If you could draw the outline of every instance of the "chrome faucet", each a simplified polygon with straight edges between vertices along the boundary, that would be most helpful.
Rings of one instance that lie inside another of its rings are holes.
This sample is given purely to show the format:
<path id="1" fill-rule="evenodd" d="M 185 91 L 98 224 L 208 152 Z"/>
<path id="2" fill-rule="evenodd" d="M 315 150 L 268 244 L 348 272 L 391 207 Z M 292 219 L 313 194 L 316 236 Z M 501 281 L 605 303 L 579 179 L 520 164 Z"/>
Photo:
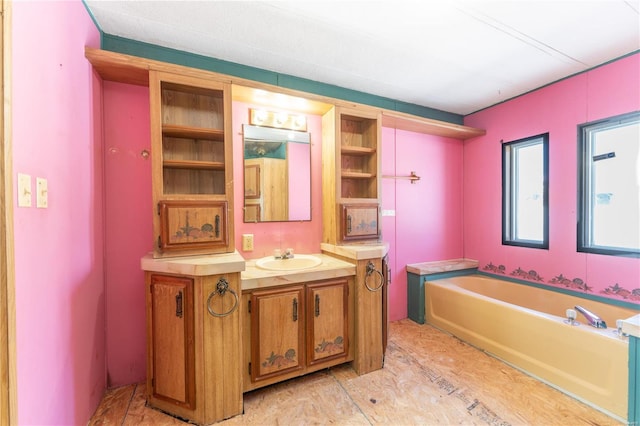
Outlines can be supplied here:
<path id="1" fill-rule="evenodd" d="M 600 318 L 600 317 L 586 309 L 576 304 L 575 309 L 582 314 L 590 325 L 596 328 L 607 328 L 606 322 Z"/>
<path id="2" fill-rule="evenodd" d="M 282 254 L 281 259 L 290 259 L 294 257 L 293 251 L 289 249 L 288 249 Z"/>
<path id="3" fill-rule="evenodd" d="M 277 259 L 290 259 L 294 257 L 293 249 L 289 248 L 287 248 L 283 253 L 278 249 L 275 250 L 275 255 L 273 256 Z"/>

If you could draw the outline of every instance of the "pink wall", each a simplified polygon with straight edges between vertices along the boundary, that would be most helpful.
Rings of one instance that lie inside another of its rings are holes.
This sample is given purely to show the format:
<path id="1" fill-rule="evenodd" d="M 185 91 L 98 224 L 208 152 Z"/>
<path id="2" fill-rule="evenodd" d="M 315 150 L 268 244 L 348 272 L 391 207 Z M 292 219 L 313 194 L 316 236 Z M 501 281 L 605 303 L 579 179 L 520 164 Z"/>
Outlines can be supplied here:
<path id="1" fill-rule="evenodd" d="M 413 170 L 422 179 L 412 184 L 409 180 L 382 178 L 382 210 L 395 210 L 395 216 L 382 216 L 383 241 L 390 243 L 390 262 L 392 283 L 389 288 L 390 320 L 407 318 L 407 285 L 406 264 L 458 258 L 463 257 L 462 216 L 462 173 L 463 145 L 459 140 L 385 128 L 382 136 L 383 142 L 382 175 L 409 176 Z"/>
<path id="2" fill-rule="evenodd" d="M 103 205 L 102 192 L 103 176 L 100 105 L 100 82 L 84 57 L 84 45 L 99 47 L 99 34 L 81 2 L 12 2 L 12 137 L 14 186 L 19 172 L 32 175 L 32 194 L 35 194 L 35 177 L 48 179 L 48 209 L 30 208 L 18 207 L 14 200 L 17 379 L 18 420 L 20 424 L 86 424 L 101 399 L 105 386 L 105 346 Z"/>
<path id="3" fill-rule="evenodd" d="M 104 128 L 105 208 L 105 240 L 106 248 L 105 267 L 106 305 L 106 338 L 108 386 L 112 387 L 142 381 L 146 378 L 146 342 L 144 274 L 140 267 L 140 258 L 152 250 L 153 234 L 152 218 L 151 161 L 141 155 L 143 150 L 151 151 L 149 93 L 148 88 L 117 83 L 103 82 Z"/>
<path id="4" fill-rule="evenodd" d="M 636 54 L 562 81 L 466 117 L 465 125 L 487 129 L 487 135 L 464 142 L 464 256 L 479 260 L 481 269 L 490 272 L 498 268 L 504 271 L 504 275 L 511 276 L 514 270 L 535 271 L 539 278 L 532 273 L 530 278 L 541 284 L 584 291 L 577 284 L 585 282 L 590 294 L 626 300 L 622 294 L 611 294 L 607 289 L 616 284 L 629 291 L 640 291 L 640 259 L 581 253 L 576 252 L 577 160 L 577 125 L 588 122 L 640 109 L 640 55 Z M 546 250 L 501 245 L 501 140 L 509 141 L 549 132 L 550 249 Z M 564 284 L 557 282 L 560 275 L 571 281 Z"/>

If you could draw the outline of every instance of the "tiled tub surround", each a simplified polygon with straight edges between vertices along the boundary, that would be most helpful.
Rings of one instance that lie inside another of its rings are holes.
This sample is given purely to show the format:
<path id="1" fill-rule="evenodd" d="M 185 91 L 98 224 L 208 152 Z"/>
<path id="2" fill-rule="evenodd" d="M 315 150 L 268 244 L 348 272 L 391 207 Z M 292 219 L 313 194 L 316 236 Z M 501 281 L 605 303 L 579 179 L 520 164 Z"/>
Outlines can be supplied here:
<path id="1" fill-rule="evenodd" d="M 615 331 L 616 319 L 626 319 L 636 315 L 638 311 L 558 293 L 551 293 L 545 290 L 479 275 L 468 275 L 429 281 L 426 285 L 426 310 L 428 323 L 451 333 L 573 396 L 588 403 L 618 419 L 627 419 L 628 387 L 628 339 L 619 337 Z M 566 309 L 581 305 L 602 317 L 610 327 L 606 329 L 597 329 L 585 324 L 584 318 L 579 317 L 580 326 L 571 326 L 564 322 Z"/>

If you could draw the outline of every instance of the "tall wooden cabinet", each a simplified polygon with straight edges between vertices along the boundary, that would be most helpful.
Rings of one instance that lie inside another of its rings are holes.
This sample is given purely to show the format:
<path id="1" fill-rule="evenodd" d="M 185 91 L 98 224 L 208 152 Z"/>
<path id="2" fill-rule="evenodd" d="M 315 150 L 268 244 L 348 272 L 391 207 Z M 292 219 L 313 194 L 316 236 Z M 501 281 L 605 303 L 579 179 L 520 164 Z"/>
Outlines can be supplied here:
<path id="1" fill-rule="evenodd" d="M 323 242 L 331 244 L 346 244 L 356 242 L 375 242 L 380 240 L 380 204 L 381 200 L 380 181 L 381 159 L 380 153 L 381 139 L 381 113 L 371 109 L 358 110 L 339 107 L 335 107 L 323 116 Z"/>
<path id="2" fill-rule="evenodd" d="M 210 424 L 242 413 L 243 406 L 241 364 L 242 357 L 240 300 L 241 290 L 239 264 L 244 262 L 238 254 L 231 254 L 228 263 L 212 258 L 211 263 L 220 262 L 213 267 L 221 271 L 238 271 L 215 274 L 200 271 L 202 265 L 196 260 L 190 268 L 193 275 L 180 273 L 179 269 L 185 267 L 184 263 L 167 264 L 158 259 L 143 258 L 146 286 L 147 348 L 147 402 L 151 406 L 173 414 L 197 424 Z M 178 269 L 178 273 L 166 272 Z"/>
<path id="3" fill-rule="evenodd" d="M 233 252 L 235 248 L 233 236 L 233 186 L 230 84 L 152 70 L 149 74 L 151 117 L 153 204 L 154 208 L 153 217 L 155 257 L 160 257 Z"/>

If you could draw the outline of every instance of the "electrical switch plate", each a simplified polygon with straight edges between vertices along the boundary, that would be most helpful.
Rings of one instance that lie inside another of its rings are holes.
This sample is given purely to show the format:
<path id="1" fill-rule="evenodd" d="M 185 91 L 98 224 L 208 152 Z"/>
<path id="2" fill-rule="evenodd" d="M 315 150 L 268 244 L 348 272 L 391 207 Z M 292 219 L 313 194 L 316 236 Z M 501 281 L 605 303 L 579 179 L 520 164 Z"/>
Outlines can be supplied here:
<path id="1" fill-rule="evenodd" d="M 36 180 L 36 208 L 48 208 L 48 183 L 47 179 L 37 177 Z"/>
<path id="2" fill-rule="evenodd" d="M 242 237 L 242 243 L 243 251 L 253 251 L 254 249 L 254 235 L 252 234 L 243 234 Z"/>
<path id="3" fill-rule="evenodd" d="M 382 216 L 395 216 L 395 210 L 382 210 Z"/>
<path id="4" fill-rule="evenodd" d="M 26 174 L 18 173 L 18 207 L 31 207 L 32 203 L 31 180 L 31 176 Z"/>

